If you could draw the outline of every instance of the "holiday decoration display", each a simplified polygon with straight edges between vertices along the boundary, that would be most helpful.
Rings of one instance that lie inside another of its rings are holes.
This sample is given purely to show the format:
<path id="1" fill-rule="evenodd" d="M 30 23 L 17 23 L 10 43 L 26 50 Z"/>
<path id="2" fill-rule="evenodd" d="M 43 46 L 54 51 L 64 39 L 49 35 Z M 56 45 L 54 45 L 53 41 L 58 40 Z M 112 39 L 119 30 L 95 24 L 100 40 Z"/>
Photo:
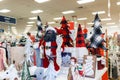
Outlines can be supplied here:
<path id="1" fill-rule="evenodd" d="M 86 47 L 90 48 L 94 48 L 94 52 L 91 53 L 95 54 L 99 54 L 99 52 L 97 52 L 97 48 L 101 48 L 105 50 L 107 50 L 107 49 L 104 45 L 103 43 L 105 43 L 105 41 L 103 37 L 104 36 L 104 32 L 103 34 L 100 28 L 102 28 L 102 26 L 100 24 L 101 21 L 97 13 L 95 16 L 94 23 L 93 27 L 92 25 L 93 29 L 92 32 L 89 34 L 91 34 L 90 38 L 90 42 L 88 46 Z"/>
<path id="2" fill-rule="evenodd" d="M 55 68 L 54 64 L 54 60 L 52 56 L 49 56 L 49 65 L 45 73 L 44 74 L 44 80 L 56 80 L 57 76 L 57 71 L 53 68 Z"/>
<path id="3" fill-rule="evenodd" d="M 21 80 L 32 80 L 30 76 L 30 72 L 27 65 L 27 64 L 26 60 L 23 65 L 22 76 Z"/>
<path id="4" fill-rule="evenodd" d="M 40 46 L 43 48 L 43 67 L 48 68 L 49 64 L 49 58 L 47 57 L 52 56 L 53 56 L 54 69 L 57 71 L 59 70 L 59 66 L 56 61 L 56 56 L 57 58 L 56 53 L 57 45 L 56 40 L 56 36 L 57 32 L 56 31 L 53 27 L 49 26 L 46 28 L 46 31 L 44 36 L 43 41 L 42 41 Z"/>
<path id="5" fill-rule="evenodd" d="M 62 62 L 61 66 L 68 67 L 70 66 L 70 62 L 71 54 L 70 52 L 62 52 L 61 54 L 62 58 Z"/>
<path id="6" fill-rule="evenodd" d="M 42 38 L 43 34 L 41 33 L 43 33 L 42 24 L 41 20 L 39 16 L 37 16 L 37 26 L 36 24 L 37 28 L 37 33 L 36 38 L 38 41 Z"/>
<path id="7" fill-rule="evenodd" d="M 74 49 L 76 49 L 75 53 L 77 53 L 78 63 L 84 61 L 82 60 L 84 56 L 84 55 L 88 55 L 88 49 L 86 47 L 84 35 L 82 31 L 81 25 L 79 24 L 78 26 L 76 40 L 76 48 Z"/>
<path id="8" fill-rule="evenodd" d="M 71 31 L 70 33 L 68 23 L 65 17 L 63 16 L 61 23 L 60 21 L 61 27 L 62 28 L 58 29 L 56 27 L 57 33 L 57 34 L 61 35 L 61 36 L 63 40 L 61 47 L 63 48 L 63 52 L 64 51 L 64 47 L 73 47 L 73 41 L 71 37 L 70 38 Z"/>
<path id="9" fill-rule="evenodd" d="M 9 79 L 10 80 L 14 80 L 18 79 L 18 71 L 16 69 L 15 64 L 11 64 L 8 68 L 8 69 L 3 72 L 0 73 L 0 80 Z"/>
<path id="10" fill-rule="evenodd" d="M 79 24 L 77 33 L 76 40 L 76 47 L 86 47 L 84 39 L 84 34 L 83 36 L 81 25 Z"/>
<path id="11" fill-rule="evenodd" d="M 42 66 L 42 60 L 40 56 L 41 55 L 40 50 L 39 41 L 41 43 L 42 42 L 43 34 L 42 24 L 41 20 L 39 16 L 37 16 L 37 30 L 36 41 L 33 46 L 35 50 L 35 53 L 36 57 L 35 58 L 37 68 L 38 67 Z"/>
<path id="12" fill-rule="evenodd" d="M 29 32 L 27 33 L 28 37 L 26 41 L 25 50 L 25 54 L 27 62 L 28 63 L 31 65 L 33 65 L 33 53 L 34 53 L 33 49 L 32 45 L 33 47 L 33 43 L 30 37 L 31 32 L 30 34 Z"/>
<path id="13" fill-rule="evenodd" d="M 105 54 L 101 53 L 104 51 L 101 51 L 101 49 L 106 50 L 108 49 L 104 46 L 105 41 L 104 38 L 104 33 L 102 33 L 101 29 L 102 27 L 100 23 L 101 21 L 97 13 L 95 16 L 94 22 L 93 20 L 94 24 L 93 27 L 92 25 L 93 29 L 91 33 L 90 42 L 88 46 L 87 46 L 89 50 L 91 53 L 100 57 Z M 98 63 L 98 70 L 103 69 L 105 66 L 106 65 L 102 64 L 102 60 L 99 60 Z M 100 59 L 102 59 L 101 57 Z M 101 56 L 101 54 L 102 54 L 102 55 Z"/>

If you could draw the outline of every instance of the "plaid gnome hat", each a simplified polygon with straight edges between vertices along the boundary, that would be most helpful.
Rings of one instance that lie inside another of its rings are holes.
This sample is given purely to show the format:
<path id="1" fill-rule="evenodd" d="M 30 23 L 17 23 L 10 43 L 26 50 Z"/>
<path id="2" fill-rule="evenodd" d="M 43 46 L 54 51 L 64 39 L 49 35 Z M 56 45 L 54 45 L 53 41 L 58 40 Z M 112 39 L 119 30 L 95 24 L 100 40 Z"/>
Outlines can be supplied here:
<path id="1" fill-rule="evenodd" d="M 63 16 L 62 21 L 61 20 L 60 24 L 67 24 L 67 20 L 66 20 L 65 16 Z"/>
<path id="2" fill-rule="evenodd" d="M 42 28 L 42 24 L 41 20 L 39 16 L 37 16 L 37 32 L 36 36 L 38 39 L 42 37 L 42 33 L 43 29 Z"/>
<path id="3" fill-rule="evenodd" d="M 38 31 L 41 31 L 42 29 L 42 24 L 41 20 L 39 16 L 37 16 L 37 25 Z"/>
<path id="4" fill-rule="evenodd" d="M 84 36 L 82 32 L 82 29 L 80 24 L 79 24 L 77 33 L 76 42 L 76 47 L 85 47 L 86 45 L 85 46 Z"/>

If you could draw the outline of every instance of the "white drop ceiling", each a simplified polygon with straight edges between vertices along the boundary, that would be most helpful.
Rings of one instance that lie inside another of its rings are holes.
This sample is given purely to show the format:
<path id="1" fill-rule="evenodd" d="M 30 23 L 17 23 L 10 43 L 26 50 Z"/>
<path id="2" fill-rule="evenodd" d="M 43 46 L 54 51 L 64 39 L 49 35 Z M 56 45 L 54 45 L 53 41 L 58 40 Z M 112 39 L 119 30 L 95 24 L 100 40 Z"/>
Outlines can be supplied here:
<path id="1" fill-rule="evenodd" d="M 38 28 L 36 28 L 36 20 L 31 20 L 28 18 L 35 17 L 38 15 L 40 16 L 43 24 L 45 24 L 47 22 L 52 22 L 55 21 L 55 22 L 55 24 L 50 24 L 53 26 L 60 26 L 60 24 L 59 24 L 61 20 L 56 21 L 53 19 L 55 18 L 65 16 L 67 20 L 73 20 L 73 17 L 71 16 L 76 16 L 78 18 L 88 18 L 84 21 L 78 20 L 76 21 L 81 24 L 88 23 L 92 22 L 94 19 L 94 15 L 92 15 L 92 12 L 100 11 L 104 11 L 107 13 L 101 14 L 99 15 L 100 19 L 107 18 L 108 18 L 108 0 L 95 0 L 95 2 L 88 3 L 84 4 L 78 4 L 76 1 L 78 0 L 51 0 L 47 2 L 43 3 L 38 3 L 33 0 L 4 0 L 0 2 L 0 10 L 3 9 L 7 9 L 12 10 L 8 13 L 0 13 L 0 15 L 8 16 L 13 17 L 15 17 L 17 19 L 17 23 L 16 25 L 12 25 L 0 23 L 0 28 L 4 28 L 7 33 L 8 29 L 8 26 L 15 26 L 17 30 L 18 33 L 21 34 L 24 32 L 26 25 L 32 25 L 26 22 L 33 21 L 35 21 L 35 23 L 33 23 L 33 26 L 29 26 L 33 28 L 30 29 L 30 31 L 34 31 Z M 118 0 L 110 0 L 111 4 L 110 12 L 111 14 L 111 19 L 113 20 L 107 21 L 102 21 L 102 24 L 104 26 L 109 26 L 105 24 L 107 23 L 114 22 L 116 26 L 117 25 L 120 26 L 119 24 L 120 16 L 120 5 L 117 5 L 116 2 L 120 1 Z M 76 13 L 66 14 L 62 14 L 63 11 L 67 11 L 68 10 L 74 10 L 75 12 Z M 37 14 L 33 14 L 30 12 L 34 10 L 43 10 L 43 12 Z M 87 27 L 90 27 L 92 25 L 87 25 Z"/>

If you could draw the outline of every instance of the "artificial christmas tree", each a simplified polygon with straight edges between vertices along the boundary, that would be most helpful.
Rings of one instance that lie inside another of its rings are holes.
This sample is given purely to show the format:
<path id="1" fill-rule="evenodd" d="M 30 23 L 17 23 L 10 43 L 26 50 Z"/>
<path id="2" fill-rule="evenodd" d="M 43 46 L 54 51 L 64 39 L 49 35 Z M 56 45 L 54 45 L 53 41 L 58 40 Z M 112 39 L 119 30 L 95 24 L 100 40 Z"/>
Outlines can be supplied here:
<path id="1" fill-rule="evenodd" d="M 100 23 L 101 21 L 97 13 L 95 16 L 94 22 L 93 20 L 94 23 L 92 27 L 93 27 L 93 29 L 91 33 L 90 42 L 88 46 L 87 46 L 91 53 L 92 54 L 96 55 L 100 57 L 103 56 L 101 54 L 101 50 L 99 49 L 107 50 L 107 49 L 104 45 L 103 43 L 105 43 L 105 41 L 103 37 L 104 37 L 104 33 L 102 33 L 101 29 L 102 27 Z M 98 63 L 98 69 L 103 69 L 104 67 L 104 66 L 101 62 L 103 61 L 99 60 Z"/>
<path id="2" fill-rule="evenodd" d="M 21 80 L 32 80 L 30 76 L 30 72 L 27 65 L 26 60 L 23 65 L 22 78 Z"/>
<path id="3" fill-rule="evenodd" d="M 107 50 L 107 49 L 104 45 L 103 43 L 106 41 L 103 39 L 104 32 L 103 34 L 101 30 L 102 26 L 100 25 L 101 19 L 100 21 L 99 17 L 97 13 L 94 20 L 94 25 L 92 26 L 93 28 L 92 32 L 89 34 L 91 34 L 90 41 L 89 45 L 86 47 L 90 48 L 94 48 L 94 52 L 91 53 L 95 54 L 99 54 L 100 53 L 96 50 L 99 48 L 103 48 L 101 49 Z"/>
<path id="4" fill-rule="evenodd" d="M 70 38 L 71 31 L 70 33 L 68 23 L 64 16 L 63 15 L 62 21 L 60 22 L 61 26 L 61 28 L 59 29 L 56 28 L 57 32 L 57 34 L 61 35 L 63 40 L 61 47 L 63 48 L 63 52 L 64 51 L 64 47 L 73 47 L 73 41 L 71 37 Z"/>

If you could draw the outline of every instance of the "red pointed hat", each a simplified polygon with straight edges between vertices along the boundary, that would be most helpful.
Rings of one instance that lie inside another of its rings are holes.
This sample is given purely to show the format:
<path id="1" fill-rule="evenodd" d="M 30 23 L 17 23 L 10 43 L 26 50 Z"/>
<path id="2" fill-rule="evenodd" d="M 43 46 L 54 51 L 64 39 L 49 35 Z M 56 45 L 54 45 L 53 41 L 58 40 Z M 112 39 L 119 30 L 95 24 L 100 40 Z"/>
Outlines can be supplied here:
<path id="1" fill-rule="evenodd" d="M 60 24 L 67 24 L 67 20 L 66 20 L 65 16 L 63 16 L 62 21 L 61 20 Z"/>
<path id="2" fill-rule="evenodd" d="M 81 25 L 79 24 L 77 33 L 76 42 L 76 47 L 86 47 L 84 39 L 84 34 L 83 36 Z"/>

